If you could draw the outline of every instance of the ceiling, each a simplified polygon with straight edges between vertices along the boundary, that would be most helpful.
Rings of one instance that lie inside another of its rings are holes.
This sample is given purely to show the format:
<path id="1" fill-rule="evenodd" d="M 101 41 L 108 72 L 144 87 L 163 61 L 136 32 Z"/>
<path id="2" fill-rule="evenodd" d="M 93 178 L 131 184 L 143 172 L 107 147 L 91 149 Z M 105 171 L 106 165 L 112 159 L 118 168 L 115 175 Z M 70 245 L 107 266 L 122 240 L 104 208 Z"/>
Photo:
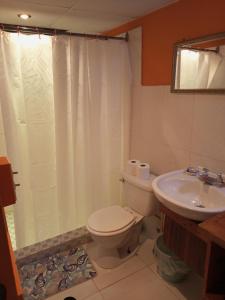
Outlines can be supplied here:
<path id="1" fill-rule="evenodd" d="M 0 23 L 46 27 L 61 29 L 65 29 L 72 32 L 91 33 L 97 33 L 106 31 L 133 20 L 150 12 L 175 2 L 175 0 L 46 0 L 0 0 Z M 16 16 L 20 13 L 27 13 L 33 17 L 26 21 L 22 20 Z"/>

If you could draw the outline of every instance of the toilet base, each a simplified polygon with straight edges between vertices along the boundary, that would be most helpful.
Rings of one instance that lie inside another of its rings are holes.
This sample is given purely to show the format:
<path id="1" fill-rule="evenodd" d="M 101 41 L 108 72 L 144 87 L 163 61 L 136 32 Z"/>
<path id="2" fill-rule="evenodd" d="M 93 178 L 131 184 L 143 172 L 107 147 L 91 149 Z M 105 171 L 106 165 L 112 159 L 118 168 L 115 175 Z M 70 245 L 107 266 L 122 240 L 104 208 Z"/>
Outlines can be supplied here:
<path id="1" fill-rule="evenodd" d="M 119 251 L 115 250 L 114 252 L 108 253 L 105 253 L 96 260 L 96 263 L 101 267 L 107 269 L 112 269 L 122 264 L 135 254 L 136 250 L 137 252 L 138 245 L 134 250 L 125 256 L 121 258 L 119 254 Z M 106 249 L 107 251 L 108 252 L 109 249 Z M 104 248 L 103 251 L 105 250 Z"/>
<path id="2" fill-rule="evenodd" d="M 122 249 L 109 249 L 103 248 L 96 243 L 94 241 L 91 246 L 87 246 L 87 250 L 90 258 L 99 266 L 102 268 L 107 269 L 112 269 L 122 264 L 135 254 L 138 248 L 139 244 L 133 249 L 132 248 L 132 252 L 128 251 L 126 255 L 121 256 L 121 250 Z M 124 249 L 122 252 L 124 253 L 125 251 Z"/>
<path id="3" fill-rule="evenodd" d="M 129 236 L 129 237 L 120 247 L 116 248 L 108 248 L 102 247 L 102 245 L 96 242 L 93 242 L 92 245 L 87 246 L 87 250 L 90 257 L 99 266 L 106 269 L 111 269 L 116 267 L 120 265 L 134 255 L 138 248 L 139 244 L 139 240 L 141 229 L 141 221 L 140 223 L 135 225 Z"/>

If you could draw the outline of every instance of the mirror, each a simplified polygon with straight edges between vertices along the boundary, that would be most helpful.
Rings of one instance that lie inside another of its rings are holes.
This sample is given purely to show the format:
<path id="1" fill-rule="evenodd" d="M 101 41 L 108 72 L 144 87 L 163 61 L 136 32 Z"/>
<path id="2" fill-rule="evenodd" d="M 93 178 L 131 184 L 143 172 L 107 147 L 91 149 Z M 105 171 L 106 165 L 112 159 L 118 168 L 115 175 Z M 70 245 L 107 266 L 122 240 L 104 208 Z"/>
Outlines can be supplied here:
<path id="1" fill-rule="evenodd" d="M 225 32 L 206 36 L 190 40 L 183 41 L 175 44 L 173 56 L 173 68 L 172 77 L 171 92 L 182 92 L 215 93 L 225 93 Z"/>

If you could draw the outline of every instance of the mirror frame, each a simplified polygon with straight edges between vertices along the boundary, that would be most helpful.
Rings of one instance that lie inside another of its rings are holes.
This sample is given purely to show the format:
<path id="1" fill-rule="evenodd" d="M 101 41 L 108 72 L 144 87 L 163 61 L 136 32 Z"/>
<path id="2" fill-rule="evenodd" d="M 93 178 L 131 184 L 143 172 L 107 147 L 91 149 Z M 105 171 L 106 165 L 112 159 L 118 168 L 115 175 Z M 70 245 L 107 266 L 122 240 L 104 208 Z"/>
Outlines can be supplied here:
<path id="1" fill-rule="evenodd" d="M 203 36 L 188 40 L 188 39 L 183 40 L 174 44 L 173 49 L 172 70 L 171 88 L 170 89 L 171 93 L 194 93 L 215 94 L 224 94 L 225 92 L 225 88 L 223 89 L 179 89 L 175 88 L 176 69 L 177 63 L 177 51 L 179 47 L 190 46 L 194 44 L 199 43 L 210 41 L 214 41 L 215 40 L 224 38 L 225 40 L 225 32 L 221 32 L 217 33 Z"/>

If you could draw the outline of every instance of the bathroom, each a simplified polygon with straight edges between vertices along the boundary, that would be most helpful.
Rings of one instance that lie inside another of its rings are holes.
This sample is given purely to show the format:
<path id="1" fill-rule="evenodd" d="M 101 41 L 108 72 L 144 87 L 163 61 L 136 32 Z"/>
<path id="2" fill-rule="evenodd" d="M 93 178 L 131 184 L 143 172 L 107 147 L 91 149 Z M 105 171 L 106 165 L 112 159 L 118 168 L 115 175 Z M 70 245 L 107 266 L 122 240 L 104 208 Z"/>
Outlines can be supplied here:
<path id="1" fill-rule="evenodd" d="M 27 142 L 35 148 L 29 164 L 18 164 L 18 157 L 24 160 L 25 156 L 15 157 L 15 153 L 7 153 L 5 143 L 5 131 L 10 132 L 10 124 L 4 119 L 5 129 L 1 120 L 1 133 L 0 155 L 9 157 L 14 171 L 18 171 L 13 180 L 21 185 L 17 187 L 17 203 L 15 208 L 6 207 L 10 233 L 14 232 L 14 249 L 32 252 L 32 245 L 71 231 L 82 228 L 76 235 L 87 242 L 89 238 L 85 226 L 90 215 L 99 209 L 113 205 L 123 205 L 123 184 L 120 180 L 129 159 L 136 159 L 150 165 L 150 174 L 159 175 L 193 166 L 202 166 L 214 172 L 225 172 L 224 112 L 225 108 L 225 97 L 223 93 L 171 93 L 173 49 L 175 43 L 225 31 L 224 1 L 183 0 L 177 1 L 136 1 L 132 5 L 124 0 L 124 7 L 116 8 L 111 0 L 103 5 L 103 1 L 95 1 L 96 8 L 90 1 L 85 17 L 90 19 L 90 26 L 82 14 L 82 4 L 79 13 L 80 26 L 72 24 L 76 18 L 76 12 L 70 12 L 68 20 L 57 16 L 77 2 L 72 1 L 53 1 L 47 5 L 40 5 L 41 1 L 32 1 L 28 10 L 24 0 L 21 6 L 15 1 L 0 1 L 0 23 L 37 26 L 36 39 L 43 43 L 42 47 L 49 47 L 49 41 L 38 31 L 38 27 L 51 27 L 76 32 L 126 37 L 128 31 L 128 42 L 121 40 L 108 40 L 111 44 L 104 55 L 114 55 L 114 59 L 108 68 L 109 89 L 95 91 L 95 99 L 101 99 L 98 107 L 92 106 L 82 107 L 81 114 L 90 116 L 90 120 L 97 116 L 100 121 L 94 124 L 90 132 L 79 130 L 84 149 L 69 138 L 75 135 L 77 128 L 72 128 L 74 120 L 70 118 L 70 109 L 75 109 L 68 100 L 65 115 L 60 99 L 69 99 L 68 95 L 60 94 L 60 90 L 54 91 L 58 97 L 58 110 L 53 113 L 50 104 L 42 116 L 41 106 L 34 102 L 31 113 L 35 113 L 35 106 L 39 109 L 34 117 L 45 116 L 45 123 L 39 124 L 41 130 L 37 130 L 26 136 L 22 128 L 25 123 L 22 119 L 25 114 L 23 104 L 19 97 L 20 89 L 16 97 L 16 112 L 19 116 L 21 127 L 19 138 L 23 146 L 14 144 L 10 150 L 19 149 L 21 155 Z M 50 296 L 49 299 L 63 299 L 70 296 L 79 299 L 152 299 L 201 299 L 202 281 L 197 274 L 191 274 L 189 279 L 177 285 L 169 284 L 157 275 L 155 258 L 152 254 L 154 239 L 160 231 L 160 213 L 145 219 L 142 246 L 137 254 L 116 268 L 109 270 L 94 265 L 97 276 L 60 293 Z M 66 91 L 64 79 L 66 72 L 62 67 L 69 62 L 63 60 L 64 51 L 69 51 L 66 47 L 53 55 L 59 55 L 53 64 L 57 75 L 54 80 Z M 28 45 L 25 37 L 22 42 L 22 30 L 18 27 L 15 40 L 20 39 L 20 50 L 24 55 L 24 64 L 30 72 L 27 62 L 32 57 L 34 49 L 33 41 Z M 22 195 L 30 183 L 38 194 L 29 202 L 31 189 L 25 203 Z M 44 93 L 40 96 L 29 94 L 44 101 L 53 95 L 46 94 L 47 83 L 41 81 Z M 18 20 L 17 14 L 26 11 L 32 16 L 27 22 Z M 51 131 L 53 126 L 52 115 L 60 119 L 53 136 Z M 32 163 L 45 164 L 46 168 L 31 171 Z M 57 204 L 53 195 L 56 182 L 60 186 Z M 73 202 L 73 183 L 79 196 L 78 202 Z M 33 182 L 21 180 L 21 166 L 23 170 L 23 178 L 30 179 L 26 172 L 33 176 Z M 22 80 L 33 80 L 26 73 L 26 68 L 21 75 Z M 69 135 L 59 136 L 63 126 L 74 131 L 65 131 Z M 53 59 L 47 53 L 42 54 L 44 63 Z M 70 166 L 80 160 L 87 163 L 75 168 Z M 123 94 L 123 107 L 114 99 L 121 99 L 121 90 Z M 104 137 L 104 142 L 98 139 L 99 127 Z M 102 26 L 97 14 L 105 20 L 107 27 Z M 115 139 L 110 141 L 105 127 L 111 129 L 110 135 Z M 80 157 L 73 158 L 71 149 L 76 150 Z M 56 165 L 56 178 L 52 178 L 51 171 Z M 108 119 L 98 113 L 98 109 L 106 112 Z M 109 118 L 111 112 L 118 113 L 115 119 Z M 49 75 L 50 69 L 44 64 L 43 70 Z M 53 33 L 53 39 L 60 40 L 61 36 Z M 88 119 L 83 119 L 83 126 L 89 126 Z M 104 93 L 107 93 L 108 101 L 104 106 Z M 97 70 L 99 66 L 97 62 L 90 67 Z M 127 45 L 116 48 L 116 42 Z M 73 219 L 69 217 L 72 210 L 76 215 Z M 86 174 L 90 190 L 86 189 Z M 93 84 L 99 85 L 97 75 Z M 45 193 L 37 185 L 44 185 Z M 53 26 L 54 22 L 58 17 L 60 22 Z M 78 84 L 75 80 L 71 83 L 77 88 Z M 96 169 L 102 180 L 96 178 Z M 1 117 L 6 120 L 5 109 Z M 6 73 L 2 71 L 1 82 Z M 25 86 L 31 94 L 33 89 Z M 40 152 L 45 159 L 40 161 Z M 105 73 L 101 73 L 104 84 Z M 122 121 L 118 115 L 124 113 Z M 85 197 L 93 200 L 84 202 Z M 12 48 L 6 54 L 10 57 Z M 76 178 L 76 183 L 69 181 Z M 66 149 L 60 145 L 68 145 Z M 113 84 L 118 84 L 117 90 Z M 96 197 L 101 192 L 101 198 Z M 51 148 L 45 145 L 50 144 Z"/>

